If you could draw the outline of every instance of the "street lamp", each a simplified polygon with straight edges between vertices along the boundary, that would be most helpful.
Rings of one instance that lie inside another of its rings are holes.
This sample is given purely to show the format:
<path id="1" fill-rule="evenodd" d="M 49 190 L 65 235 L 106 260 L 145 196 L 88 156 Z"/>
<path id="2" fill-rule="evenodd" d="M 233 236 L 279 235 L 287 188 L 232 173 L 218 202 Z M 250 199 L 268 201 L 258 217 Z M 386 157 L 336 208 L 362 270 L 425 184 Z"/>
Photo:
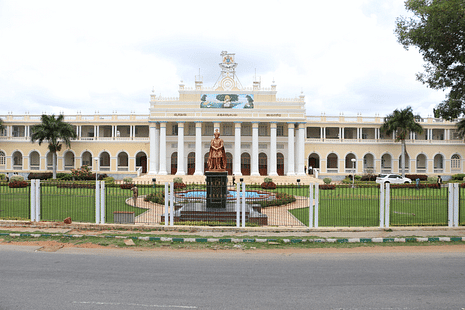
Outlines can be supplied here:
<path id="1" fill-rule="evenodd" d="M 354 182 L 355 180 L 355 164 L 356 160 L 357 159 L 353 158 L 351 160 L 353 164 L 353 181 L 352 188 L 355 188 Z"/>
<path id="2" fill-rule="evenodd" d="M 153 186 L 153 188 L 155 188 L 156 178 L 152 178 Z"/>
<path id="3" fill-rule="evenodd" d="M 298 179 L 297 178 L 298 187 L 300 187 L 300 181 L 302 180 Z"/>

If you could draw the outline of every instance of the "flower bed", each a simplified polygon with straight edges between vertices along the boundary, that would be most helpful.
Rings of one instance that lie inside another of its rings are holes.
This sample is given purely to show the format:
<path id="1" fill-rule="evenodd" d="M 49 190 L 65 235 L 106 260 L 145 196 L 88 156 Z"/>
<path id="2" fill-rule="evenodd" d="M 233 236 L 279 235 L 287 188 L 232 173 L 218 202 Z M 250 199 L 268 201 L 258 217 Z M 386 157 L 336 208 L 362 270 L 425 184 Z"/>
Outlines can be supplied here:
<path id="1" fill-rule="evenodd" d="M 25 181 L 15 181 L 8 183 L 8 186 L 11 188 L 24 188 L 28 186 L 28 183 Z"/>

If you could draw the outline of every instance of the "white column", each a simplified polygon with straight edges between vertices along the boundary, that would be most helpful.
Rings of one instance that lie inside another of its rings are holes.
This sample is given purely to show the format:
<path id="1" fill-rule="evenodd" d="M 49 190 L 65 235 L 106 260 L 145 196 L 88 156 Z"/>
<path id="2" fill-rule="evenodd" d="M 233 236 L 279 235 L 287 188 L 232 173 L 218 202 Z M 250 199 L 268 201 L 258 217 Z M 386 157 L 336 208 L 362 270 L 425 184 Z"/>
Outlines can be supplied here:
<path id="1" fill-rule="evenodd" d="M 252 125 L 252 157 L 251 162 L 252 166 L 251 169 L 251 176 L 259 176 L 258 157 L 258 131 L 259 123 L 257 122 L 253 122 Z"/>
<path id="2" fill-rule="evenodd" d="M 166 168 L 166 122 L 160 122 L 160 145 L 159 149 L 160 159 L 160 166 L 159 175 L 166 175 L 168 174 Z"/>
<path id="3" fill-rule="evenodd" d="M 158 137 L 159 133 L 159 130 L 157 130 L 156 123 L 152 123 L 149 130 L 150 148 L 149 174 L 156 174 L 159 172 L 157 171 L 158 165 L 158 157 L 159 141 Z"/>
<path id="4" fill-rule="evenodd" d="M 184 162 L 184 122 L 178 122 L 178 149 L 177 166 L 177 170 L 176 175 L 185 175 Z"/>
<path id="5" fill-rule="evenodd" d="M 234 157 L 233 174 L 237 176 L 241 176 L 242 175 L 241 170 L 241 122 L 235 122 L 235 146 Z"/>
<path id="6" fill-rule="evenodd" d="M 306 175 L 305 166 L 305 146 L 304 148 L 305 142 L 305 123 L 299 123 L 298 133 L 297 150 L 297 175 L 301 176 L 305 176 Z"/>
<path id="7" fill-rule="evenodd" d="M 272 122 L 271 124 L 270 122 L 270 162 L 269 175 L 272 176 L 277 176 L 277 128 L 277 124 L 276 122 Z"/>
<path id="8" fill-rule="evenodd" d="M 130 140 L 133 140 L 133 134 L 134 132 L 132 124 L 130 127 Z"/>
<path id="9" fill-rule="evenodd" d="M 288 154 L 287 163 L 288 161 L 287 174 L 289 176 L 294 176 L 295 174 L 294 153 L 295 155 L 294 148 L 295 148 L 294 141 L 294 123 L 288 123 Z"/>
<path id="10" fill-rule="evenodd" d="M 194 175 L 203 175 L 203 165 L 202 144 L 202 122 L 195 122 L 195 170 Z"/>

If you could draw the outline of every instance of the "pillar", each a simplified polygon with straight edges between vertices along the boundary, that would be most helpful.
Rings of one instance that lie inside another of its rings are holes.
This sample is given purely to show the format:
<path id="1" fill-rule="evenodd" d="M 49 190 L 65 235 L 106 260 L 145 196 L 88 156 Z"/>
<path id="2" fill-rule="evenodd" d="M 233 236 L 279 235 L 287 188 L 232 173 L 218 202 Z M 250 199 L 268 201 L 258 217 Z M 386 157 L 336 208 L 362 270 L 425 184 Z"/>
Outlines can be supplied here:
<path id="1" fill-rule="evenodd" d="M 162 175 L 166 175 L 168 174 L 166 168 L 166 122 L 160 122 L 160 145 L 159 149 L 160 159 L 160 169 L 158 174 Z"/>
<path id="2" fill-rule="evenodd" d="M 149 131 L 150 147 L 150 153 L 149 170 L 149 174 L 157 174 L 158 172 L 159 152 L 158 153 L 159 147 L 159 130 L 156 123 L 152 123 L 151 122 Z"/>
<path id="3" fill-rule="evenodd" d="M 288 169 L 287 174 L 289 176 L 294 176 L 295 174 L 295 162 L 294 158 L 295 154 L 294 150 L 295 146 L 294 139 L 294 123 L 288 123 L 288 152 L 287 165 Z"/>
<path id="4" fill-rule="evenodd" d="M 304 160 L 305 154 L 305 150 L 304 146 L 305 142 L 305 134 L 304 136 L 305 130 L 305 123 L 299 123 L 298 133 L 297 150 L 297 175 L 301 176 L 305 176 L 306 175 L 305 162 L 305 158 Z"/>
<path id="5" fill-rule="evenodd" d="M 195 170 L 194 175 L 203 175 L 203 165 L 202 144 L 202 122 L 195 122 Z"/>
<path id="6" fill-rule="evenodd" d="M 270 125 L 270 164 L 269 175 L 272 176 L 277 176 L 277 127 L 277 123 L 275 122 L 271 122 Z"/>
<path id="7" fill-rule="evenodd" d="M 176 175 L 185 175 L 184 162 L 184 122 L 179 122 L 177 123 L 178 127 L 178 149 L 177 166 L 177 170 Z"/>
<path id="8" fill-rule="evenodd" d="M 252 164 L 251 171 L 251 176 L 259 176 L 258 157 L 258 131 L 259 123 L 257 122 L 253 122 L 252 125 L 252 151 L 251 166 Z"/>
<path id="9" fill-rule="evenodd" d="M 242 175 L 241 170 L 241 122 L 235 122 L 235 142 L 234 157 L 233 174 L 237 176 L 241 176 Z"/>

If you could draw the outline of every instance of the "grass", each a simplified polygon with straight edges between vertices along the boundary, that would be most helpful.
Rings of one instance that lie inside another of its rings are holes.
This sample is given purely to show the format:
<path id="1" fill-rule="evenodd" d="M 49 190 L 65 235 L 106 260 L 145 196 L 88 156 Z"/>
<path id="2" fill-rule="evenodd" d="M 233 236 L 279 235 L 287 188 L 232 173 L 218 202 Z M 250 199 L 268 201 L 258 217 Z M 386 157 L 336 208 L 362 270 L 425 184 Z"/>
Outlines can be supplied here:
<path id="1" fill-rule="evenodd" d="M 364 187 L 338 186 L 335 190 L 319 190 L 319 226 L 345 226 L 358 227 L 379 225 L 379 189 L 375 187 Z M 390 222 L 392 226 L 422 226 L 447 225 L 448 188 L 439 189 L 423 188 L 419 190 L 412 188 L 392 188 L 390 192 L 391 196 L 390 207 Z M 67 217 L 71 217 L 73 221 L 82 222 L 95 222 L 95 190 L 84 188 L 61 188 L 43 185 L 41 189 L 41 219 L 48 221 L 62 221 Z M 10 188 L 6 186 L 0 186 L 0 219 L 30 219 L 30 188 Z M 125 203 L 126 199 L 132 197 L 132 191 L 108 186 L 106 190 L 106 223 L 114 223 L 113 211 L 134 211 L 136 217 L 147 210 L 129 206 Z M 309 197 L 309 191 L 308 186 L 280 187 L 274 190 L 267 190 L 271 192 L 283 192 L 299 197 Z M 302 207 L 289 212 L 307 226 L 308 224 L 308 207 Z M 459 221 L 461 225 L 465 225 L 465 188 L 460 188 L 460 200 Z M 139 196 L 165 190 L 161 187 L 139 186 Z M 248 190 L 259 190 L 260 186 L 247 186 Z M 189 185 L 188 188 L 202 188 L 202 185 Z M 302 206 L 307 205 L 304 200 Z"/>

